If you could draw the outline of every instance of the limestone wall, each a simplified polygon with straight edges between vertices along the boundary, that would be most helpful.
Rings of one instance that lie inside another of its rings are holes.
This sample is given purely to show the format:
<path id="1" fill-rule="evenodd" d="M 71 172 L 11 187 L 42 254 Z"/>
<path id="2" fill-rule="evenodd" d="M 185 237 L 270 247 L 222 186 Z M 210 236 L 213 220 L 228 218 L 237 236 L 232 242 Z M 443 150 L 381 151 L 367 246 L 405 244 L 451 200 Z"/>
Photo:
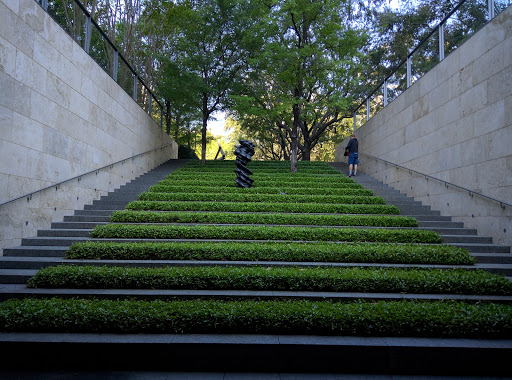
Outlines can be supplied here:
<path id="1" fill-rule="evenodd" d="M 160 128 L 71 38 L 32 0 L 0 0 L 0 203 L 73 177 L 89 171 L 144 152 L 152 152 L 100 172 L 66 184 L 59 189 L 49 190 L 35 196 L 29 201 L 25 199 L 0 207 L 0 248 L 19 244 L 21 237 L 35 235 L 37 229 L 50 227 L 50 222 L 60 220 L 66 215 L 165 161 L 177 157 L 177 145 Z M 165 148 L 153 150 L 161 145 Z"/>
<path id="2" fill-rule="evenodd" d="M 512 204 L 512 7 L 509 7 L 402 94 L 355 132 L 362 152 L 487 195 Z M 476 228 L 481 235 L 492 236 L 495 243 L 512 245 L 512 209 L 469 194 L 396 168 L 375 161 L 363 156 L 360 167 L 363 171 L 438 210 L 444 215 L 451 215 L 455 220 L 464 222 L 466 227 Z M 343 152 L 346 141 L 336 149 L 336 161 L 344 161 Z"/>

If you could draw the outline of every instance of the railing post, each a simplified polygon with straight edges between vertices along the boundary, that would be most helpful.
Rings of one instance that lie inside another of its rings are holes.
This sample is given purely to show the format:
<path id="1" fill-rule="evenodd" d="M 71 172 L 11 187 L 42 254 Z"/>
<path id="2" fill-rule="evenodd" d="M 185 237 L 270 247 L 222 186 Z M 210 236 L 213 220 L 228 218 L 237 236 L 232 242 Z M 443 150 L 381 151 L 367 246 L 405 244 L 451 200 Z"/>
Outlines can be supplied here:
<path id="1" fill-rule="evenodd" d="M 367 113 L 366 118 L 367 122 L 370 118 L 370 98 L 367 98 L 366 101 L 366 108 L 367 110 L 366 115 Z"/>
<path id="2" fill-rule="evenodd" d="M 160 128 L 163 129 L 163 108 L 164 107 L 160 106 Z"/>
<path id="3" fill-rule="evenodd" d="M 114 53 L 114 57 L 112 73 L 112 77 L 115 82 L 117 82 L 117 78 L 119 61 L 119 54 L 118 50 L 115 50 Z"/>
<path id="4" fill-rule="evenodd" d="M 137 74 L 134 73 L 133 75 L 134 79 L 133 94 L 132 98 L 136 101 L 137 101 L 137 86 L 138 78 Z"/>
<path id="5" fill-rule="evenodd" d="M 353 129 L 354 133 L 355 133 L 357 125 L 356 124 L 356 111 L 354 111 L 353 116 Z"/>
<path id="6" fill-rule="evenodd" d="M 407 87 L 408 89 L 411 85 L 411 81 L 412 77 L 411 78 L 412 71 L 412 67 L 411 69 L 412 63 L 412 56 L 408 56 L 407 59 Z"/>
<path id="7" fill-rule="evenodd" d="M 439 61 L 442 61 L 444 58 L 444 24 L 440 24 L 438 29 L 439 35 Z"/>
<path id="8" fill-rule="evenodd" d="M 148 112 L 151 117 L 152 115 L 152 94 L 153 93 L 149 92 L 149 103 Z"/>
<path id="9" fill-rule="evenodd" d="M 89 54 L 90 49 L 91 35 L 91 27 L 92 21 L 91 23 L 91 18 L 89 15 L 85 17 L 87 18 L 86 19 L 85 36 L 84 49 L 87 54 Z"/>
<path id="10" fill-rule="evenodd" d="M 495 7 L 494 0 L 488 0 L 488 21 L 492 20 L 495 16 Z"/>
<path id="11" fill-rule="evenodd" d="M 383 95 L 384 107 L 386 107 L 388 103 L 388 93 L 387 78 L 384 82 L 383 87 Z"/>
<path id="12" fill-rule="evenodd" d="M 43 10 L 47 12 L 48 10 L 48 0 L 41 0 L 41 6 L 43 9 Z"/>

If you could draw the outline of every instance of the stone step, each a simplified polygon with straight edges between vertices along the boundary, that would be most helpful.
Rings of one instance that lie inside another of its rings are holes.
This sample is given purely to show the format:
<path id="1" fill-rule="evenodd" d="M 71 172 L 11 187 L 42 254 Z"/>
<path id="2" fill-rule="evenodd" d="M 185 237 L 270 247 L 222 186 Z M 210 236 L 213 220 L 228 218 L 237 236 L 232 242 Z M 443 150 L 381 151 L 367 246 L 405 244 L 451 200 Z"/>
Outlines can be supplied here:
<path id="1" fill-rule="evenodd" d="M 129 299 L 152 300 L 197 299 L 240 300 L 246 300 L 250 299 L 265 300 L 279 299 L 284 300 L 304 300 L 321 301 L 326 300 L 348 302 L 357 300 L 374 301 L 392 301 L 409 300 L 428 301 L 451 300 L 470 302 L 491 302 L 507 304 L 512 303 L 512 296 L 486 295 L 436 294 L 399 293 L 339 292 L 291 291 L 263 291 L 241 290 L 205 290 L 183 289 L 66 289 L 28 288 L 22 283 L 15 282 L 15 277 L 11 283 L 4 282 L 5 286 L 0 289 L 0 302 L 12 298 L 32 297 L 47 298 L 100 297 L 104 299 Z M 23 272 L 34 274 L 38 271 L 28 270 Z M 0 279 L 2 276 L 3 270 L 0 270 Z"/>
<path id="2" fill-rule="evenodd" d="M 475 235 L 476 236 L 454 235 L 442 235 L 443 243 L 448 244 L 466 243 L 477 244 L 487 244 L 491 245 L 492 243 L 492 238 L 488 237 L 479 236 Z"/>
<path id="3" fill-rule="evenodd" d="M 492 244 L 470 243 L 450 243 L 451 245 L 462 248 L 466 249 L 470 252 L 487 253 L 510 253 L 510 247 L 506 246 Z"/>
<path id="4" fill-rule="evenodd" d="M 58 257 L 62 257 L 66 251 L 67 251 L 68 247 L 58 246 L 16 246 L 18 247 L 7 248 L 3 250 L 3 257 L 0 257 L 0 260 L 10 257 L 25 257 L 38 258 L 51 257 L 49 258 Z"/>
<path id="5" fill-rule="evenodd" d="M 97 216 L 93 215 L 89 216 L 84 216 L 86 215 L 80 216 L 74 215 L 72 216 L 64 216 L 64 222 L 79 222 L 100 223 L 106 223 L 110 222 L 110 217 L 108 216 Z"/>
<path id="6" fill-rule="evenodd" d="M 475 259 L 477 263 L 483 263 L 504 264 L 512 264 L 512 254 L 508 253 L 489 253 L 475 252 L 471 254 Z"/>
<path id="7" fill-rule="evenodd" d="M 94 369 L 98 371 L 116 368 L 133 372 L 135 377 L 137 371 L 155 371 L 155 376 L 164 371 L 203 372 L 230 373 L 252 372 L 256 374 L 267 373 L 304 373 L 307 379 L 310 373 L 359 373 L 432 375 L 483 376 L 510 376 L 509 360 L 512 355 L 512 340 L 454 339 L 427 338 L 290 335 L 206 334 L 121 334 L 15 333 L 0 333 L 0 347 L 2 354 L 3 370 L 29 370 L 52 369 L 61 372 L 63 368 L 70 368 L 76 371 L 91 371 L 91 360 L 83 360 L 94 353 Z"/>

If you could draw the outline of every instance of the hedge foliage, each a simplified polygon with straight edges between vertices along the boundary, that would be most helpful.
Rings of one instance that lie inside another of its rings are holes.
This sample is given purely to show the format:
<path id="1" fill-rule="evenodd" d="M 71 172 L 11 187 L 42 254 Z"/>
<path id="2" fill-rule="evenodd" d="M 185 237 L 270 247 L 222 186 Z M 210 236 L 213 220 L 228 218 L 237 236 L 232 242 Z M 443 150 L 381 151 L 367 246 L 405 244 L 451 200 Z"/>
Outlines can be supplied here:
<path id="1" fill-rule="evenodd" d="M 323 195 L 288 195 L 278 194 L 220 193 L 187 193 L 183 192 L 177 193 L 166 193 L 146 192 L 139 195 L 138 200 L 143 201 L 200 201 L 246 202 L 261 202 L 284 203 L 325 203 L 348 204 L 385 204 L 384 198 L 373 196 L 345 196 Z"/>
<path id="2" fill-rule="evenodd" d="M 352 178 L 346 177 L 340 174 L 324 174 L 302 173 L 253 173 L 250 177 L 256 181 L 293 182 L 298 182 L 302 183 L 307 182 L 313 182 L 320 181 L 326 183 L 342 183 L 346 182 L 351 183 L 355 181 Z M 236 177 L 235 172 L 221 172 L 217 173 L 207 172 L 199 173 L 195 171 L 176 171 L 166 177 L 166 179 L 191 179 L 195 177 L 200 177 L 203 179 L 225 179 L 226 181 L 231 180 Z"/>
<path id="3" fill-rule="evenodd" d="M 400 210 L 396 206 L 388 205 L 376 205 L 370 204 L 366 205 L 360 204 L 322 204 L 304 203 L 300 204 L 292 203 L 274 203 L 252 202 L 195 202 L 179 201 L 171 202 L 149 201 L 135 201 L 129 203 L 125 208 L 129 210 L 145 210 L 168 211 L 215 211 L 238 212 L 266 212 L 311 213 L 363 214 L 399 214 Z"/>
<path id="4" fill-rule="evenodd" d="M 243 334 L 297 334 L 349 336 L 390 336 L 501 339 L 512 339 L 512 306 L 492 303 L 477 304 L 448 301 L 429 302 L 409 301 L 385 302 L 359 302 L 343 303 L 304 301 L 243 301 L 233 302 L 206 300 L 172 301 L 97 300 L 91 299 L 38 299 L 8 300 L 0 304 L 0 330 L 6 332 L 57 332 L 80 333 L 212 333 Z"/>
<path id="5" fill-rule="evenodd" d="M 98 242 L 81 242 L 73 244 L 65 254 L 65 258 L 74 259 L 135 260 L 208 260 L 231 261 L 273 261 L 296 262 L 321 262 L 421 264 L 470 265 L 474 264 L 474 259 L 467 250 L 449 245 L 382 244 L 378 243 L 298 243 L 266 242 L 255 244 L 239 242 L 174 242 L 170 243 L 158 242 L 130 243 Z"/>
<path id="6" fill-rule="evenodd" d="M 177 185 L 173 186 L 165 185 L 154 185 L 148 190 L 149 192 L 166 193 L 178 193 L 182 192 L 191 193 L 206 193 L 210 192 L 215 193 L 222 193 L 265 194 L 305 195 L 303 194 L 314 195 L 350 195 L 369 196 L 373 195 L 372 190 L 355 187 L 320 188 L 308 188 L 278 187 L 255 187 L 247 188 L 231 187 L 209 186 L 184 186 Z"/>
<path id="7" fill-rule="evenodd" d="M 138 225 L 109 224 L 95 227 L 91 234 L 92 238 L 169 239 L 201 239 L 258 240 L 323 241 L 363 241 L 409 243 L 441 243 L 441 237 L 436 232 L 421 230 L 391 229 L 338 228 L 320 227 L 298 227 L 288 226 L 284 227 L 268 226 L 206 226 L 200 225 L 196 226 Z"/>
<path id="8" fill-rule="evenodd" d="M 282 187 L 293 188 L 331 189 L 346 188 L 363 188 L 363 185 L 353 182 L 324 182 L 313 180 L 300 182 L 283 180 L 267 180 L 255 182 L 250 189 L 278 188 Z M 237 176 L 233 175 L 232 179 L 220 179 L 213 177 L 205 178 L 188 176 L 191 178 L 177 177 L 175 178 L 171 176 L 166 179 L 159 182 L 158 185 L 169 186 L 210 186 L 226 188 L 235 188 L 240 189 L 236 184 L 234 180 Z"/>
<path id="9" fill-rule="evenodd" d="M 349 292 L 388 293 L 504 295 L 512 295 L 512 282 L 504 277 L 480 270 L 448 269 L 361 268 L 329 268 L 317 267 L 313 268 L 263 267 L 223 267 L 219 266 L 191 267 L 186 266 L 149 268 L 107 266 L 70 266 L 61 265 L 40 269 L 36 275 L 30 278 L 27 284 L 28 288 L 67 288 L 90 289 L 177 289 L 216 290 L 241 290 Z"/>
<path id="10" fill-rule="evenodd" d="M 308 214 L 250 213 L 203 212 L 177 212 L 173 211 L 169 212 L 125 211 L 117 211 L 112 214 L 110 218 L 111 222 L 118 223 L 192 223 L 215 224 L 260 224 L 283 225 L 310 225 L 333 226 L 362 226 L 395 227 L 417 227 L 418 223 L 416 219 L 411 217 L 380 215 L 312 215 Z"/>

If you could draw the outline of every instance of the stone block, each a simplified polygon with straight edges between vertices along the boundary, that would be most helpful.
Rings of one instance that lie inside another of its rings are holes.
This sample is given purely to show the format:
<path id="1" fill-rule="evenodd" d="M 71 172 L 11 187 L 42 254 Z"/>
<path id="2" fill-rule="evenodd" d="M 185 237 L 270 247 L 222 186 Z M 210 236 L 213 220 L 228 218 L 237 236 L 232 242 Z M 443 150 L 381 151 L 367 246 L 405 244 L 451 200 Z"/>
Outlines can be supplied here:
<path id="1" fill-rule="evenodd" d="M 58 105 L 49 99 L 34 91 L 30 91 L 30 112 L 29 117 L 34 120 L 42 124 L 50 127 L 55 126 L 57 121 Z"/>
<path id="2" fill-rule="evenodd" d="M 460 97 L 460 102 L 461 116 L 466 116 L 475 112 L 485 107 L 488 103 L 488 89 L 487 82 L 482 82 L 463 93 Z"/>
<path id="3" fill-rule="evenodd" d="M 22 147 L 16 144 L 4 140 L 0 140 L 0 173 L 15 175 L 21 175 L 25 172 L 26 166 L 26 158 L 27 148 Z"/>
<path id="4" fill-rule="evenodd" d="M 14 112 L 12 120 L 12 128 L 11 141 L 21 146 L 38 151 L 42 151 L 43 132 L 45 127 L 39 123 L 31 119 Z"/>
<path id="5" fill-rule="evenodd" d="M 434 89 L 429 93 L 428 97 L 421 98 L 426 100 L 426 107 L 428 112 L 431 112 L 435 110 L 450 100 L 450 88 L 448 80 L 441 83 Z M 424 112 L 423 117 L 427 112 Z"/>
<path id="6" fill-rule="evenodd" d="M 47 71 L 41 66 L 35 62 L 31 58 L 27 56 L 22 52 L 18 50 L 16 57 L 16 71 L 15 76 L 16 80 L 33 90 L 38 92 L 43 95 L 47 94 L 46 87 Z"/>
<path id="7" fill-rule="evenodd" d="M 29 57 L 33 56 L 35 32 L 26 24 L 10 9 L 2 2 L 0 5 L 0 37 L 7 41 L 12 45 L 23 52 Z"/>
<path id="8" fill-rule="evenodd" d="M 461 69 L 448 80 L 449 86 L 449 98 L 452 99 L 456 97 L 469 90 L 473 85 L 473 81 L 472 77 L 473 73 L 473 64 L 469 64 Z"/>
<path id="9" fill-rule="evenodd" d="M 510 126 L 491 132 L 489 138 L 490 145 L 489 146 L 489 159 L 496 159 L 505 157 L 512 156 L 512 126 Z"/>
<path id="10" fill-rule="evenodd" d="M 70 105 L 70 100 L 71 88 L 62 80 L 51 73 L 48 73 L 46 83 L 46 90 L 45 92 L 47 97 L 62 107 L 69 109 Z"/>
<path id="11" fill-rule="evenodd" d="M 30 111 L 31 93 L 30 89 L 6 74 L 0 72 L 0 84 L 1 88 L 0 95 L 0 105 L 15 112 L 28 116 Z"/>
<path id="12" fill-rule="evenodd" d="M 5 107 L 1 106 L 0 107 L 0 135 L 2 140 L 4 140 L 12 142 L 12 133 L 13 115 L 13 111 Z"/>
<path id="13" fill-rule="evenodd" d="M 91 109 L 93 106 L 91 102 L 78 92 L 74 90 L 70 90 L 70 100 L 69 98 L 70 105 L 70 111 L 74 113 L 84 121 L 90 122 L 89 117 L 91 113 Z"/>
<path id="14" fill-rule="evenodd" d="M 5 6 L 15 14 L 18 15 L 19 13 L 19 8 L 20 4 L 19 0 L 2 0 L 3 6 Z M 1 13 L 4 10 L 0 10 Z"/>
<path id="15" fill-rule="evenodd" d="M 505 55 L 503 49 L 504 44 L 500 44 L 493 48 L 482 55 L 473 62 L 473 71 L 472 75 L 473 85 L 474 87 L 483 81 L 488 79 L 497 73 L 504 69 L 504 57 Z"/>
<path id="16" fill-rule="evenodd" d="M 437 74 L 437 80 L 440 85 L 444 83 L 449 81 L 451 77 L 453 77 L 459 71 L 461 67 L 460 62 L 460 50 L 456 49 L 446 56 L 444 60 L 437 65 L 434 69 Z"/>
<path id="17" fill-rule="evenodd" d="M 460 96 L 451 100 L 447 103 L 441 106 L 437 109 L 435 113 L 438 117 L 437 125 L 439 129 L 444 126 L 454 122 L 459 119 L 462 115 L 461 105 L 461 101 Z"/>
<path id="18" fill-rule="evenodd" d="M 16 71 L 16 48 L 11 44 L 0 36 L 0 71 L 9 76 L 14 78 Z"/>
<path id="19" fill-rule="evenodd" d="M 34 32 L 39 33 L 44 30 L 44 19 L 48 17 L 42 8 L 34 1 L 19 1 L 19 10 L 18 15 L 22 21 L 26 24 L 31 27 Z"/>
<path id="20" fill-rule="evenodd" d="M 477 182 L 476 186 L 484 192 L 486 188 L 492 188 L 496 187 L 505 186 L 507 181 L 504 175 L 507 174 L 506 161 L 504 158 L 498 159 L 490 160 L 476 164 Z"/>
<path id="21" fill-rule="evenodd" d="M 508 66 L 508 67 L 498 73 L 490 78 L 487 82 L 487 94 L 489 103 L 494 103 L 501 100 L 506 98 L 512 95 L 512 66 Z"/>
<path id="22" fill-rule="evenodd" d="M 44 31 L 40 33 L 41 37 L 45 39 L 49 44 L 53 50 L 57 52 L 61 55 L 65 57 L 70 57 L 72 56 L 74 41 L 68 33 L 64 31 L 64 29 L 54 21 L 51 17 L 47 16 L 45 19 Z"/>
<path id="23" fill-rule="evenodd" d="M 488 50 L 487 41 L 487 28 L 483 28 L 477 32 L 459 48 L 460 52 L 460 67 L 462 68 L 468 65 L 480 57 L 484 53 Z"/>
<path id="24" fill-rule="evenodd" d="M 505 118 L 507 112 L 505 108 L 505 100 L 500 100 L 500 101 L 493 103 L 486 107 L 474 113 L 473 116 L 475 136 L 479 136 L 485 134 L 501 129 L 505 126 Z"/>
<path id="25" fill-rule="evenodd" d="M 499 44 L 504 40 L 512 36 L 512 10 L 509 6 L 508 8 L 498 15 L 488 24 L 486 28 L 488 44 L 489 48 L 493 47 Z"/>

